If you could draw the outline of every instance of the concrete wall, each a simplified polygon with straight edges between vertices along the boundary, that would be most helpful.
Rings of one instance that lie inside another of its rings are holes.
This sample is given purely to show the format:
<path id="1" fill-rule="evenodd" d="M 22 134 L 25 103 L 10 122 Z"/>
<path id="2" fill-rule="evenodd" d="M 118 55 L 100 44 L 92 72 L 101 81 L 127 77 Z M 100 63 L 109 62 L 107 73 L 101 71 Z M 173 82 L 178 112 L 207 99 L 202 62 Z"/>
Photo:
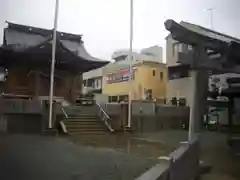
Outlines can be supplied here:
<path id="1" fill-rule="evenodd" d="M 187 107 L 182 107 L 166 106 L 162 106 L 158 105 L 155 110 L 156 112 L 155 114 L 151 113 L 147 114 L 134 114 L 132 117 L 132 126 L 135 131 L 140 132 L 153 132 L 160 131 L 164 129 L 178 129 L 182 128 L 182 124 L 188 124 L 189 118 L 189 108 Z M 152 111 L 147 111 L 150 112 Z"/>
<path id="2" fill-rule="evenodd" d="M 41 101 L 37 100 L 26 100 L 18 99 L 20 100 L 14 99 L 8 99 L 4 100 L 0 100 L 1 105 L 1 112 L 4 114 L 21 114 L 19 113 L 26 114 L 42 114 L 42 105 Z"/>
<path id="3" fill-rule="evenodd" d="M 158 104 L 151 102 L 142 102 L 132 101 L 132 129 L 136 132 L 153 132 L 160 131 L 163 129 L 180 129 L 183 123 L 187 124 L 189 119 L 189 107 L 184 107 L 170 106 Z M 105 109 L 111 118 L 114 123 L 119 125 L 118 128 L 124 127 L 127 125 L 128 113 L 128 104 L 127 103 L 123 104 L 109 104 L 105 105 Z"/>
<path id="4" fill-rule="evenodd" d="M 45 127 L 45 121 L 46 117 L 45 116 L 47 113 L 46 108 L 42 102 L 38 100 L 32 100 L 12 99 L 0 99 L 1 118 L 0 119 L 0 131 L 4 132 L 21 133 L 42 133 Z"/>
<path id="5" fill-rule="evenodd" d="M 108 96 L 107 95 L 95 93 L 94 95 L 94 99 L 97 104 L 107 104 L 108 102 Z"/>
<path id="6" fill-rule="evenodd" d="M 156 104 L 154 102 L 150 101 L 133 101 L 132 104 L 132 115 L 135 116 L 143 115 L 144 116 L 155 116 L 156 112 Z"/>

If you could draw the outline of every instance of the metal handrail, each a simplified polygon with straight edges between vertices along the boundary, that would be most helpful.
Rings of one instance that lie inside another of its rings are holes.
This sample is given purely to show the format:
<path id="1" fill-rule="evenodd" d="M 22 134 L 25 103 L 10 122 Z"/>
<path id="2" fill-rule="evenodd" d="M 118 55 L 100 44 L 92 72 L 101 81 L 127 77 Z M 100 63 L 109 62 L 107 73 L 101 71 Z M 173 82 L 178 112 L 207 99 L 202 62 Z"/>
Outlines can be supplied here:
<path id="1" fill-rule="evenodd" d="M 100 115 L 102 119 L 109 130 L 110 132 L 114 132 L 114 130 L 108 122 L 108 120 L 112 119 L 109 117 L 109 116 L 100 105 L 96 103 L 96 104 L 99 109 L 101 114 L 100 113 Z M 101 115 L 102 114 L 105 116 L 102 117 Z"/>
<path id="2" fill-rule="evenodd" d="M 66 112 L 63 107 L 61 108 L 63 113 L 66 118 L 68 118 L 68 116 Z"/>

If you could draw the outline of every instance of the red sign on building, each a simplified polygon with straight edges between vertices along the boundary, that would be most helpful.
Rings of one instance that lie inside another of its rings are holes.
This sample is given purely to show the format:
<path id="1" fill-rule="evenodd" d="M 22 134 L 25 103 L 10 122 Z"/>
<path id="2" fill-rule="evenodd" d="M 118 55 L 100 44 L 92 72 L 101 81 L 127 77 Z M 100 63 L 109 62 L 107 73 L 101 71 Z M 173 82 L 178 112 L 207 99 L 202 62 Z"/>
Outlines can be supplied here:
<path id="1" fill-rule="evenodd" d="M 128 69 L 126 70 L 121 70 L 116 73 L 110 74 L 107 76 L 107 83 L 110 84 L 115 83 L 124 82 L 129 80 L 130 74 L 129 70 Z"/>

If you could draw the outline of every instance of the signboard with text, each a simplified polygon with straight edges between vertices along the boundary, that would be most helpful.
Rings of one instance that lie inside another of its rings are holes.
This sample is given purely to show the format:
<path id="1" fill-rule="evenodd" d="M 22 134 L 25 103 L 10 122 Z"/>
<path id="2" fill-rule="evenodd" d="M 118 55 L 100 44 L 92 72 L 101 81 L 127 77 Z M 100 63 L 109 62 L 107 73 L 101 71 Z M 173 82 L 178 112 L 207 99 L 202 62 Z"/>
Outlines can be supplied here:
<path id="1" fill-rule="evenodd" d="M 116 73 L 110 74 L 107 76 L 107 83 L 110 84 L 115 83 L 124 82 L 129 80 L 130 74 L 129 70 L 128 69 L 126 70 L 121 70 Z"/>

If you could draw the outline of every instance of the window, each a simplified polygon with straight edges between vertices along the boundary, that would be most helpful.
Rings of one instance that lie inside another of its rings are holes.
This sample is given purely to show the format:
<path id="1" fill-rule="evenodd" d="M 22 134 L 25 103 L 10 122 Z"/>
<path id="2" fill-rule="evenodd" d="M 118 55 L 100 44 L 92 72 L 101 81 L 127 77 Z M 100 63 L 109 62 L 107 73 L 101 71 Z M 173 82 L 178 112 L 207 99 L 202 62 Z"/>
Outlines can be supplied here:
<path id="1" fill-rule="evenodd" d="M 178 52 L 184 52 L 184 44 L 183 43 L 179 43 L 178 46 Z"/>
<path id="2" fill-rule="evenodd" d="M 192 51 L 193 49 L 192 45 L 188 45 L 188 47 L 187 45 L 188 51 Z"/>
<path id="3" fill-rule="evenodd" d="M 168 79 L 170 80 L 182 78 L 189 77 L 189 68 L 186 66 L 181 65 L 179 66 L 168 67 Z"/>
<path id="4" fill-rule="evenodd" d="M 120 96 L 119 97 L 119 102 L 122 102 L 127 100 L 128 99 L 128 95 L 122 95 Z"/>
<path id="5" fill-rule="evenodd" d="M 172 97 L 171 101 L 170 99 L 172 105 L 177 106 L 178 105 L 178 101 L 176 97 Z"/>
<path id="6" fill-rule="evenodd" d="M 155 72 L 156 73 L 154 69 L 152 72 L 153 76 L 155 76 Z"/>
<path id="7" fill-rule="evenodd" d="M 160 72 L 160 81 L 163 81 L 163 72 Z"/>
<path id="8" fill-rule="evenodd" d="M 173 49 L 172 47 L 173 51 L 173 55 L 177 53 L 178 51 L 178 43 L 174 43 L 176 44 L 173 44 Z"/>
<path id="9" fill-rule="evenodd" d="M 190 45 L 189 45 L 182 43 L 176 43 L 174 44 L 173 45 L 173 55 L 180 52 L 181 53 L 188 51 L 192 51 L 193 47 Z"/>
<path id="10" fill-rule="evenodd" d="M 99 80 L 97 78 L 95 81 L 95 87 L 93 88 L 98 88 L 99 86 Z"/>
<path id="11" fill-rule="evenodd" d="M 153 99 L 152 95 L 153 93 L 152 89 L 147 89 L 145 92 L 146 99 L 148 100 L 152 100 Z"/>
<path id="12" fill-rule="evenodd" d="M 117 102 L 118 100 L 118 96 L 111 96 L 111 102 Z"/>

